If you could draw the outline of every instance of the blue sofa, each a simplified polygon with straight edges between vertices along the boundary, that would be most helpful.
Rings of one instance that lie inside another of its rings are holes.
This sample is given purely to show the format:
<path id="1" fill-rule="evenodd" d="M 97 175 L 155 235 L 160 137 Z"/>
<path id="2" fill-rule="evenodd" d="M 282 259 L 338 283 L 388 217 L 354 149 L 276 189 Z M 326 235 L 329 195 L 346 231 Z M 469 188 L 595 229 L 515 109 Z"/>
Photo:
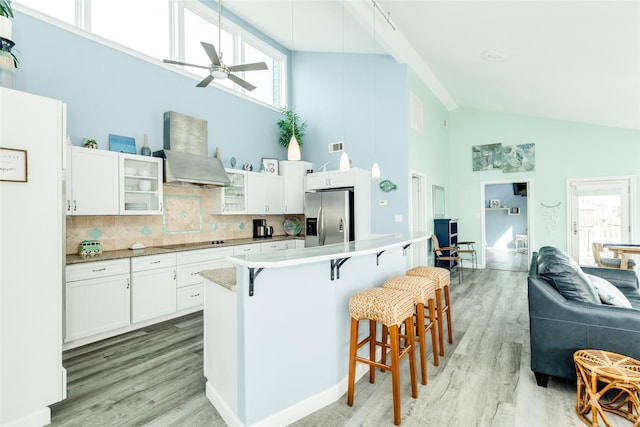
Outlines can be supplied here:
<path id="1" fill-rule="evenodd" d="M 547 246 L 533 253 L 528 278 L 528 297 L 530 324 L 531 366 L 539 386 L 546 387 L 549 376 L 571 379 L 576 379 L 573 354 L 578 349 L 601 349 L 626 355 L 640 360 L 640 297 L 639 282 L 635 271 L 604 268 L 580 267 L 564 251 Z M 586 274 L 604 278 L 617 287 L 632 305 L 628 308 L 599 303 L 597 290 L 593 301 L 592 281 Z"/>

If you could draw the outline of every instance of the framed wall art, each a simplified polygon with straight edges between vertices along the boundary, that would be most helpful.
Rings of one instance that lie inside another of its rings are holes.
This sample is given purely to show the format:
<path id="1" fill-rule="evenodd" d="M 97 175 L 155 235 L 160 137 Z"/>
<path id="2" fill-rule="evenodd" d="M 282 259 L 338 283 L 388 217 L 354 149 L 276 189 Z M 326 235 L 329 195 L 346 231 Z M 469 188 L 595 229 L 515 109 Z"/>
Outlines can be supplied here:
<path id="1" fill-rule="evenodd" d="M 275 158 L 264 158 L 263 156 L 262 160 L 262 164 L 265 173 L 270 174 L 278 175 L 279 171 L 278 166 L 279 168 L 279 160 Z"/>

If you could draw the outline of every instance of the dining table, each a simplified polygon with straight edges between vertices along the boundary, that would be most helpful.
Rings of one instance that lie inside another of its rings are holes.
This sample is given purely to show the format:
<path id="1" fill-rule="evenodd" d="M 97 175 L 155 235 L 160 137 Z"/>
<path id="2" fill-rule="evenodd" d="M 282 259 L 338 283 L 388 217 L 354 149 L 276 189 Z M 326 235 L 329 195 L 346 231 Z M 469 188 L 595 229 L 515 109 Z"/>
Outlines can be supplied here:
<path id="1" fill-rule="evenodd" d="M 622 243 L 610 243 L 608 244 L 603 244 L 603 247 L 607 249 L 613 253 L 616 258 L 620 256 L 621 262 L 620 269 L 627 269 L 628 265 L 629 256 L 636 255 L 640 255 L 640 244 Z"/>

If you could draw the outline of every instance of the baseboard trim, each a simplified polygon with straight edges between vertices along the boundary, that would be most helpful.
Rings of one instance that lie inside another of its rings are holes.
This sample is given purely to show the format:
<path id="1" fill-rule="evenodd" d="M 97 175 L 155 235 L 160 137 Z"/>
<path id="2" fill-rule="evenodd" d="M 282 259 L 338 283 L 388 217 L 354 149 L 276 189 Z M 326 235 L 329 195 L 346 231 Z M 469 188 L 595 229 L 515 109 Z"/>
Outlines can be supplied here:
<path id="1" fill-rule="evenodd" d="M 49 425 L 51 422 L 51 411 L 49 407 L 45 407 L 41 409 L 28 415 L 16 420 L 3 424 L 2 423 L 3 427 L 23 427 L 27 426 L 34 427 L 40 427 Z"/>

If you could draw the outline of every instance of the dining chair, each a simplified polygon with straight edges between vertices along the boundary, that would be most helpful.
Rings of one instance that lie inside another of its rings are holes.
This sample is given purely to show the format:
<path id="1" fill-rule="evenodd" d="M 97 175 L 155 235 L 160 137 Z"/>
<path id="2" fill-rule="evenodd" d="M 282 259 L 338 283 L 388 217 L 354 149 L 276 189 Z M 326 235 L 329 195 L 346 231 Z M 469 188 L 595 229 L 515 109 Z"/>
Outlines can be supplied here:
<path id="1" fill-rule="evenodd" d="M 458 255 L 459 247 L 457 246 L 440 246 L 436 235 L 432 233 L 431 237 L 435 259 L 435 266 L 446 268 L 451 271 L 455 268 L 459 268 L 459 282 L 460 284 L 463 277 L 462 258 Z"/>
<path id="2" fill-rule="evenodd" d="M 598 242 L 592 242 L 592 251 L 594 259 L 598 267 L 605 268 L 621 268 L 621 259 L 619 258 L 602 257 L 602 253 L 604 249 L 602 243 Z M 630 259 L 628 261 L 627 269 L 633 270 L 636 264 L 634 260 Z"/>

